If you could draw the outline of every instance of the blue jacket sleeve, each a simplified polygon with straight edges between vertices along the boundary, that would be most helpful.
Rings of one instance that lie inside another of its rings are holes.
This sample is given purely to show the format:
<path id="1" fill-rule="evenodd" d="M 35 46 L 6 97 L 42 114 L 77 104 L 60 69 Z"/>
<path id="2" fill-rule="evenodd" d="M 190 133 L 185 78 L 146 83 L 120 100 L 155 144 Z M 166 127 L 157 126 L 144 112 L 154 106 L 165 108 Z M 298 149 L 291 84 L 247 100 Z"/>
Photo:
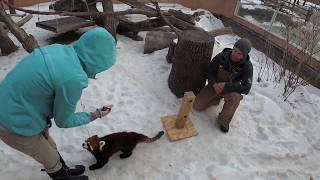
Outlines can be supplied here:
<path id="1" fill-rule="evenodd" d="M 87 82 L 82 80 L 76 80 L 78 81 L 73 80 L 65 82 L 56 89 L 54 103 L 54 107 L 53 112 L 54 116 L 54 120 L 57 126 L 61 128 L 69 128 L 78 126 L 86 124 L 90 122 L 90 114 L 85 112 L 79 112 L 75 113 L 77 103 L 81 96 L 82 92 L 83 89 L 87 87 Z"/>

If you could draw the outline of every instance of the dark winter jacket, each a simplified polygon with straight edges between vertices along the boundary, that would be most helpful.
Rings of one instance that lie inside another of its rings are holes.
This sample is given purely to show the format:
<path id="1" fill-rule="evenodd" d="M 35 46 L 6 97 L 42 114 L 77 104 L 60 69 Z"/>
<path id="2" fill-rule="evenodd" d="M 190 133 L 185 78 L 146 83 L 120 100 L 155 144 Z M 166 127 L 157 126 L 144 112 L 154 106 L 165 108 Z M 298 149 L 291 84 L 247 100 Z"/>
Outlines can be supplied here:
<path id="1" fill-rule="evenodd" d="M 248 94 L 252 86 L 253 68 L 251 61 L 250 63 L 249 54 L 246 60 L 240 63 L 235 63 L 231 61 L 230 56 L 232 51 L 233 50 L 229 48 L 225 48 L 222 52 L 215 56 L 211 61 L 209 65 L 208 72 L 208 79 L 209 85 L 213 85 L 217 80 L 216 77 L 218 72 L 218 68 L 221 67 L 228 72 L 232 74 L 231 82 L 227 82 L 225 83 L 224 92 L 237 92 L 241 94 Z"/>

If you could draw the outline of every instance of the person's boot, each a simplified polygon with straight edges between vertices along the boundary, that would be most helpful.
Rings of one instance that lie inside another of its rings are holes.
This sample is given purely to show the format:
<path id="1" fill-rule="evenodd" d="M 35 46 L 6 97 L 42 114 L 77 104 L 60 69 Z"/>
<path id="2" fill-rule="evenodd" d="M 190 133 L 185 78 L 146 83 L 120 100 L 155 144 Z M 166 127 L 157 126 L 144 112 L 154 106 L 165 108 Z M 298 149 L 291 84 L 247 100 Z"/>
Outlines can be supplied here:
<path id="1" fill-rule="evenodd" d="M 85 171 L 85 166 L 81 165 L 75 165 L 75 166 L 71 168 L 67 166 L 65 162 L 61 156 L 60 153 L 58 153 L 60 157 L 60 161 L 64 169 L 66 169 L 68 175 L 73 176 L 77 176 L 83 174 Z"/>
<path id="2" fill-rule="evenodd" d="M 222 125 L 220 125 L 220 130 L 224 133 L 228 133 L 229 129 L 230 128 L 227 128 Z"/>
<path id="3" fill-rule="evenodd" d="M 68 174 L 65 168 L 61 168 L 59 171 L 51 173 L 46 173 L 54 180 L 89 180 L 88 176 L 83 175 L 79 176 L 72 176 L 68 175 Z"/>
<path id="4" fill-rule="evenodd" d="M 218 122 L 220 126 L 220 130 L 224 133 L 228 133 L 229 129 L 229 125 L 232 119 L 234 114 L 238 107 L 242 98 L 242 95 L 238 93 L 229 93 L 224 95 L 224 103 L 222 111 L 219 113 L 218 118 Z"/>

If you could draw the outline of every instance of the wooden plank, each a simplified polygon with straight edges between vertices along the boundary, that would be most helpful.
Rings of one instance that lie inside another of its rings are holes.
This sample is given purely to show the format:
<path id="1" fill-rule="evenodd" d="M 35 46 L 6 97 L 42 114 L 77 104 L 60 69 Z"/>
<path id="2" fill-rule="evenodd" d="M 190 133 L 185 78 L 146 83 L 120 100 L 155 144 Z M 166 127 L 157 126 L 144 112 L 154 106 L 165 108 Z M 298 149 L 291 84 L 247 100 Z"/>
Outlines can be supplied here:
<path id="1" fill-rule="evenodd" d="M 198 135 L 198 133 L 189 117 L 187 119 L 185 123 L 184 128 L 180 129 L 177 129 L 175 126 L 177 115 L 170 115 L 172 116 L 167 116 L 161 117 L 162 122 L 164 127 L 166 130 L 170 141 L 175 141 L 180 140 L 194 136 Z"/>
<path id="2" fill-rule="evenodd" d="M 45 21 L 37 22 L 36 25 L 37 27 L 41 28 L 58 33 L 64 33 L 70 31 L 76 30 L 80 28 L 91 26 L 95 26 L 95 22 L 83 18 L 75 17 L 62 17 L 64 18 L 53 19 Z"/>

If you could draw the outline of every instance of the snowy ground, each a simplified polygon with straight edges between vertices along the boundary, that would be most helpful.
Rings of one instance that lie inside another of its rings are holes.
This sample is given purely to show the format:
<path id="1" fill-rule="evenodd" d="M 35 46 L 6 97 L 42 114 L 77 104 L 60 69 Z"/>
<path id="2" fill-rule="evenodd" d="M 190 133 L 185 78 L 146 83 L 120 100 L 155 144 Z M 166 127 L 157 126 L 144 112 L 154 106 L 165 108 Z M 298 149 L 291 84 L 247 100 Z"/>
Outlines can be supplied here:
<path id="1" fill-rule="evenodd" d="M 265 180 L 309 180 L 309 178 L 320 179 L 320 133 L 319 128 L 320 90 L 309 86 L 300 88 L 291 96 L 287 102 L 283 102 L 281 95 L 282 91 L 281 86 L 270 82 L 259 83 L 255 81 L 249 95 L 245 96 L 231 124 L 230 132 L 226 134 L 221 133 L 216 124 L 216 118 L 222 104 L 215 108 L 209 108 L 205 113 L 193 112 L 191 118 L 200 135 L 173 143 L 165 136 L 152 144 L 139 144 L 129 159 L 121 160 L 116 153 L 106 166 L 99 170 L 84 172 L 94 180 L 165 180 Z M 60 151 L 68 164 L 72 165 L 81 163 L 87 166 L 91 165 L 95 160 L 88 152 L 81 147 L 82 142 L 88 137 L 95 134 L 102 135 L 122 131 L 134 131 L 144 133 L 151 136 L 164 129 L 159 117 L 174 114 L 179 110 L 181 99 L 177 99 L 168 89 L 167 80 L 171 67 L 165 60 L 167 49 L 162 50 L 146 55 L 142 54 L 144 42 L 137 42 L 123 36 L 118 36 L 117 53 L 117 64 L 109 70 L 98 75 L 98 80 L 91 80 L 79 103 L 78 111 L 91 111 L 104 104 L 110 103 L 114 104 L 113 112 L 106 118 L 99 120 L 85 126 L 69 129 L 51 128 L 51 134 L 57 143 Z M 0 169 L 1 179 L 30 180 L 49 179 L 45 173 L 40 171 L 41 165 L 25 155 L 10 148 L 0 141 Z M 19 50 L 8 56 L 0 57 L 0 81 L 15 66 L 26 53 L 20 46 Z M 24 26 L 27 32 L 34 35 L 41 45 L 47 44 L 47 39 L 56 35 L 55 34 L 35 27 L 34 22 L 53 17 L 36 16 Z M 238 37 L 231 35 L 217 36 L 213 56 L 226 47 L 231 47 Z M 207 30 L 222 27 L 222 23 L 208 14 L 202 17 L 199 25 Z M 254 49 L 251 54 L 256 76 L 258 63 L 257 59 L 262 54 Z M 179 5 L 161 4 L 164 8 L 172 7 L 186 11 L 191 11 Z M 49 4 L 42 4 L 29 8 L 46 10 Z M 116 5 L 116 10 L 125 9 L 125 5 Z"/>

